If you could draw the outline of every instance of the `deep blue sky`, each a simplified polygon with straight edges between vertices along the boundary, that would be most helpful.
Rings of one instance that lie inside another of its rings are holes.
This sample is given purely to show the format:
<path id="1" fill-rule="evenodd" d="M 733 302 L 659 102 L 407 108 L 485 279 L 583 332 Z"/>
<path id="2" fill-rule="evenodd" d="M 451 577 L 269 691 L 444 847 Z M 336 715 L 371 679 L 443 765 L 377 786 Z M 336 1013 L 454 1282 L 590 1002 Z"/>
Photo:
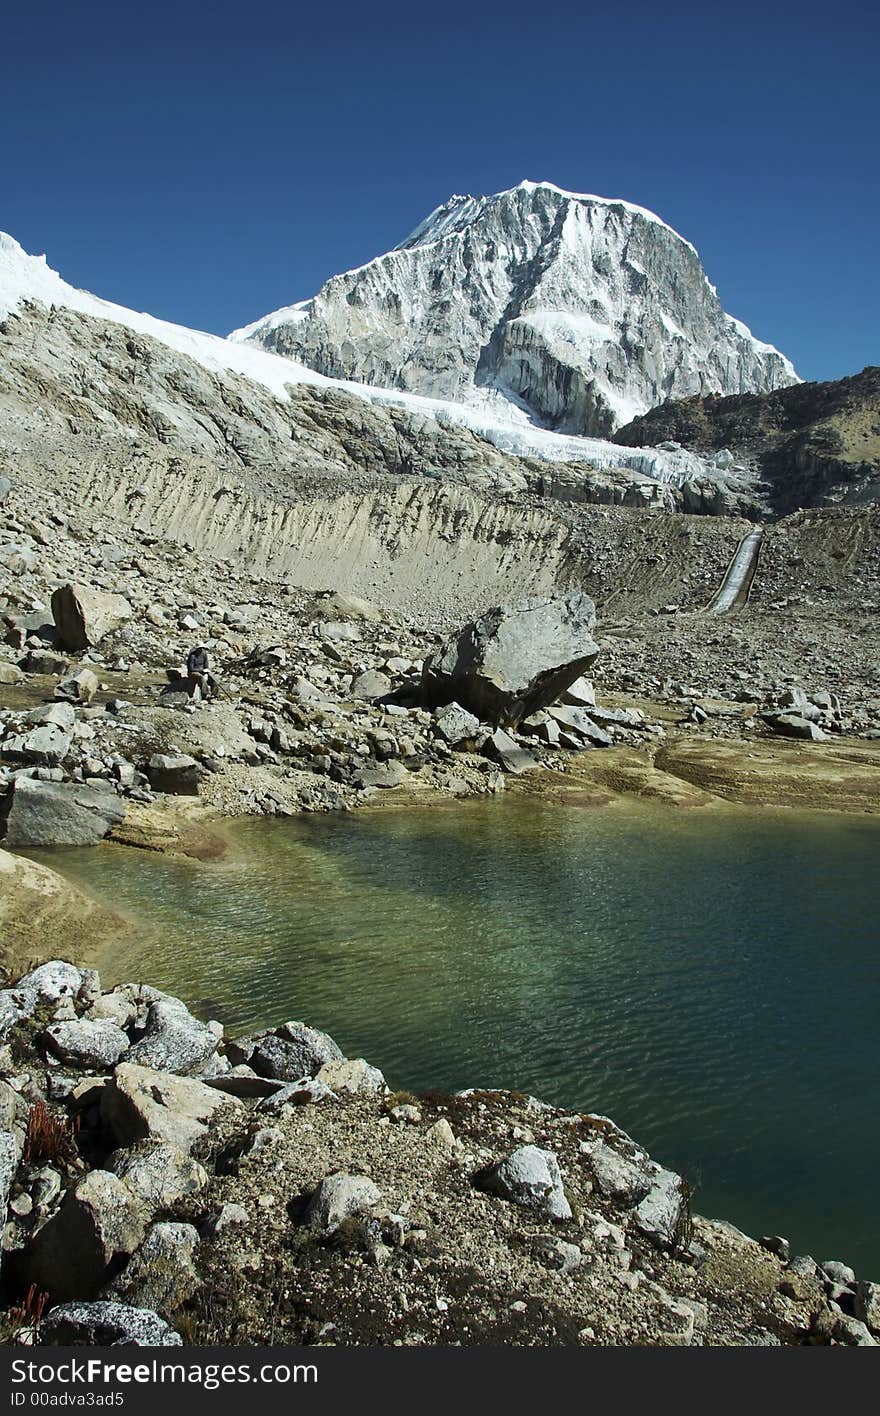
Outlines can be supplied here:
<path id="1" fill-rule="evenodd" d="M 130 306 L 219 334 L 314 291 L 324 278 L 390 248 L 452 192 L 493 192 L 528 178 L 633 201 L 655 210 L 696 245 L 727 310 L 787 353 L 805 378 L 835 378 L 880 360 L 880 124 L 877 93 L 880 10 L 875 0 L 747 0 L 728 6 L 662 0 L 448 3 L 298 4 L 297 0 L 119 3 L 32 0 L 3 10 L 0 225 L 78 285 Z"/>

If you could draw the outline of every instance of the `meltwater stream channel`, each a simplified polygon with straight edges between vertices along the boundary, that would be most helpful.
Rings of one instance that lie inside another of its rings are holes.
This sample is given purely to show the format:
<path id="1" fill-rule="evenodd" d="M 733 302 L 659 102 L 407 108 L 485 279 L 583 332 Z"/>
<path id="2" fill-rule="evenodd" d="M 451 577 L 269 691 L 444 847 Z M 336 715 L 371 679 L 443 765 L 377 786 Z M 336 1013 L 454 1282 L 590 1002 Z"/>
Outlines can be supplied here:
<path id="1" fill-rule="evenodd" d="M 739 809 L 693 812 L 625 804 L 602 810 L 511 802 L 236 823 L 229 857 L 205 866 L 110 846 L 49 856 L 51 864 L 141 923 L 131 938 L 97 959 L 105 983 L 143 979 L 183 996 L 196 1011 L 240 1032 L 298 1017 L 332 1033 L 348 1056 L 363 1055 L 383 1069 L 392 1087 L 417 1090 L 481 1085 L 523 1089 L 554 1103 L 608 1114 L 660 1160 L 684 1172 L 696 1187 L 696 1208 L 755 1234 L 782 1233 L 815 1258 L 843 1258 L 865 1276 L 880 1279 L 880 1135 L 877 1100 L 880 1004 L 879 823 L 870 819 Z"/>

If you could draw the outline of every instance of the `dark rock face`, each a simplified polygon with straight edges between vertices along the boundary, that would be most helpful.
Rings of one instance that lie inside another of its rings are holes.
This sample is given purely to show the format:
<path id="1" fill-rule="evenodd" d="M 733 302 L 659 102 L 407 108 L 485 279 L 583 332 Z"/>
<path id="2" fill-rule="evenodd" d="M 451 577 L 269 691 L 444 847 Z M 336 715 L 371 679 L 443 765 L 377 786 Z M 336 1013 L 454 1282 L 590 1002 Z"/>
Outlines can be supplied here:
<path id="1" fill-rule="evenodd" d="M 12 849 L 28 847 L 94 845 L 124 819 L 125 805 L 113 791 L 80 784 L 45 782 L 21 776 L 15 780 L 5 798 L 0 799 L 0 830 L 6 846 Z"/>
<path id="2" fill-rule="evenodd" d="M 476 621 L 468 624 L 424 663 L 421 689 L 423 701 L 432 709 L 455 701 L 487 723 L 514 725 L 552 703 L 591 666 L 600 651 L 591 634 L 596 622 L 595 605 L 587 595 L 576 592 L 558 597 L 536 597 L 492 609 Z"/>
<path id="3" fill-rule="evenodd" d="M 630 447 L 656 446 L 670 439 L 697 453 L 708 454 L 729 448 L 737 459 L 756 468 L 769 487 L 769 498 L 774 511 L 784 515 L 800 507 L 877 502 L 880 494 L 880 368 L 870 366 L 857 375 L 837 381 L 807 383 L 763 393 L 689 398 L 664 403 L 623 427 L 614 436 L 614 442 Z M 685 510 L 704 510 L 687 495 Z"/>

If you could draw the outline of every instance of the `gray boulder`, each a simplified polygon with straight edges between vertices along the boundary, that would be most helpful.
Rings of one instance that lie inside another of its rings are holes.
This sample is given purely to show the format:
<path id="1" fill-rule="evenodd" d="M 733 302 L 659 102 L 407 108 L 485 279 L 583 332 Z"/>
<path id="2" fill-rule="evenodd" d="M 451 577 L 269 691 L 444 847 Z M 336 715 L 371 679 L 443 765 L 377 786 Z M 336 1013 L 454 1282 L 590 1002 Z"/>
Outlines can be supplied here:
<path id="1" fill-rule="evenodd" d="M 32 728 L 29 732 L 7 736 L 0 744 L 0 753 L 11 760 L 39 765 L 59 765 L 69 753 L 72 740 L 71 735 L 56 724 L 49 723 Z"/>
<path id="2" fill-rule="evenodd" d="M 216 1050 L 218 1040 L 213 1030 L 192 1016 L 180 1001 L 169 999 L 160 999 L 150 1005 L 147 1016 L 144 1036 L 132 1045 L 127 1060 L 137 1065 L 188 1076 L 204 1065 Z"/>
<path id="3" fill-rule="evenodd" d="M 293 1105 L 315 1104 L 324 1100 L 338 1100 L 336 1094 L 320 1077 L 305 1077 L 295 1081 L 284 1084 L 275 1092 L 262 1098 L 257 1104 L 256 1110 L 279 1115 L 286 1106 Z"/>
<path id="4" fill-rule="evenodd" d="M 136 1346 L 183 1346 L 182 1338 L 152 1310 L 112 1301 L 99 1301 L 88 1303 L 67 1303 L 54 1308 L 44 1317 L 40 1330 L 40 1345 L 75 1346 Z"/>
<path id="5" fill-rule="evenodd" d="M 0 800 L 0 831 L 8 848 L 94 845 L 123 820 L 126 808 L 114 791 L 89 784 L 45 782 L 26 777 L 17 777 L 5 797 Z"/>
<path id="6" fill-rule="evenodd" d="M 207 774 L 206 769 L 192 757 L 184 754 L 169 755 L 163 754 L 153 754 L 150 758 L 147 767 L 147 775 L 153 790 L 169 794 L 198 796 L 199 783 Z"/>
<path id="7" fill-rule="evenodd" d="M 599 651 L 592 634 L 596 619 L 594 602 L 581 591 L 555 597 L 533 597 L 508 606 L 496 607 L 466 626 L 424 662 L 421 691 L 424 703 L 432 709 L 454 701 L 487 722 L 510 726 L 552 703 L 591 666 Z"/>
<path id="8" fill-rule="evenodd" d="M 325 1064 L 343 1060 L 343 1053 L 333 1039 L 327 1034 L 297 1021 L 288 1021 L 279 1028 L 236 1040 L 227 1044 L 227 1055 L 233 1064 L 246 1064 L 260 1076 L 286 1082 L 294 1082 L 304 1078 L 316 1076 Z"/>
<path id="9" fill-rule="evenodd" d="M 100 1101 L 101 1119 L 108 1132 L 118 1145 L 124 1146 L 143 1139 L 166 1141 L 188 1154 L 205 1135 L 212 1120 L 222 1113 L 241 1112 L 242 1104 L 238 1099 L 220 1092 L 194 1079 L 157 1071 L 124 1061 L 119 1064 L 113 1076 L 102 1089 Z"/>
<path id="10" fill-rule="evenodd" d="M 107 1161 L 107 1168 L 125 1182 L 141 1200 L 144 1210 L 150 1214 L 169 1207 L 182 1197 L 196 1193 L 207 1184 L 208 1174 L 201 1165 L 178 1147 L 166 1141 L 144 1140 L 131 1148 L 114 1152 Z"/>
<path id="11" fill-rule="evenodd" d="M 132 1254 L 144 1237 L 145 1221 L 138 1198 L 126 1183 L 108 1171 L 94 1169 L 66 1193 L 59 1209 L 37 1233 L 25 1257 L 27 1280 L 47 1292 L 55 1301 L 94 1296 L 109 1278 L 111 1266 L 118 1257 Z"/>
<path id="12" fill-rule="evenodd" d="M 80 652 L 95 645 L 107 634 L 118 628 L 132 617 L 132 607 L 123 596 L 95 590 L 82 584 L 69 584 L 54 590 L 51 600 L 52 613 L 62 646 L 71 652 Z"/>
<path id="13" fill-rule="evenodd" d="M 109 1020 L 90 1020 L 84 1018 L 50 1024 L 40 1036 L 40 1040 L 53 1055 L 68 1065 L 97 1070 L 111 1069 L 129 1048 L 129 1039 L 126 1033 Z"/>
<path id="14" fill-rule="evenodd" d="M 452 746 L 475 738 L 481 729 L 479 719 L 456 703 L 452 702 L 437 710 L 435 715 L 434 732 Z"/>
<path id="15" fill-rule="evenodd" d="M 564 1192 L 560 1168 L 555 1153 L 532 1145 L 520 1148 L 478 1177 L 479 1187 L 526 1208 L 533 1210 L 545 1218 L 560 1221 L 572 1218 L 572 1211 Z"/>
<path id="16" fill-rule="evenodd" d="M 302 1222 L 309 1227 L 328 1233 L 336 1229 L 345 1219 L 368 1210 L 380 1202 L 381 1195 L 375 1184 L 366 1176 L 337 1172 L 323 1179 L 307 1203 Z"/>

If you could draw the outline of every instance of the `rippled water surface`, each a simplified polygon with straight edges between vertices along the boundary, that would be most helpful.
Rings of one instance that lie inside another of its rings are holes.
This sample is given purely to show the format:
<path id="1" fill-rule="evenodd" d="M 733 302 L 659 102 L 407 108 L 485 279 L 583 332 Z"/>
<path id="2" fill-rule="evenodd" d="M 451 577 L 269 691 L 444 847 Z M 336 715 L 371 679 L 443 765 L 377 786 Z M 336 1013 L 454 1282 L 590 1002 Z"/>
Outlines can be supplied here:
<path id="1" fill-rule="evenodd" d="M 877 1096 L 880 983 L 877 870 L 880 824 L 864 819 L 741 811 L 704 812 L 625 806 L 593 811 L 510 801 L 421 810 L 241 823 L 233 829 L 234 853 L 220 865 L 201 866 L 111 847 L 51 856 L 52 864 L 146 924 L 134 941 L 98 960 L 107 983 L 140 977 L 179 994 L 238 1032 L 296 1017 L 331 1031 L 348 1055 L 363 1055 L 381 1065 L 392 1085 L 417 1089 L 487 1084 L 527 1090 L 549 1101 L 605 1113 L 696 1184 L 698 1210 L 730 1219 L 750 1233 L 782 1233 L 819 1258 L 842 1257 L 869 1276 L 880 1278 Z"/>

